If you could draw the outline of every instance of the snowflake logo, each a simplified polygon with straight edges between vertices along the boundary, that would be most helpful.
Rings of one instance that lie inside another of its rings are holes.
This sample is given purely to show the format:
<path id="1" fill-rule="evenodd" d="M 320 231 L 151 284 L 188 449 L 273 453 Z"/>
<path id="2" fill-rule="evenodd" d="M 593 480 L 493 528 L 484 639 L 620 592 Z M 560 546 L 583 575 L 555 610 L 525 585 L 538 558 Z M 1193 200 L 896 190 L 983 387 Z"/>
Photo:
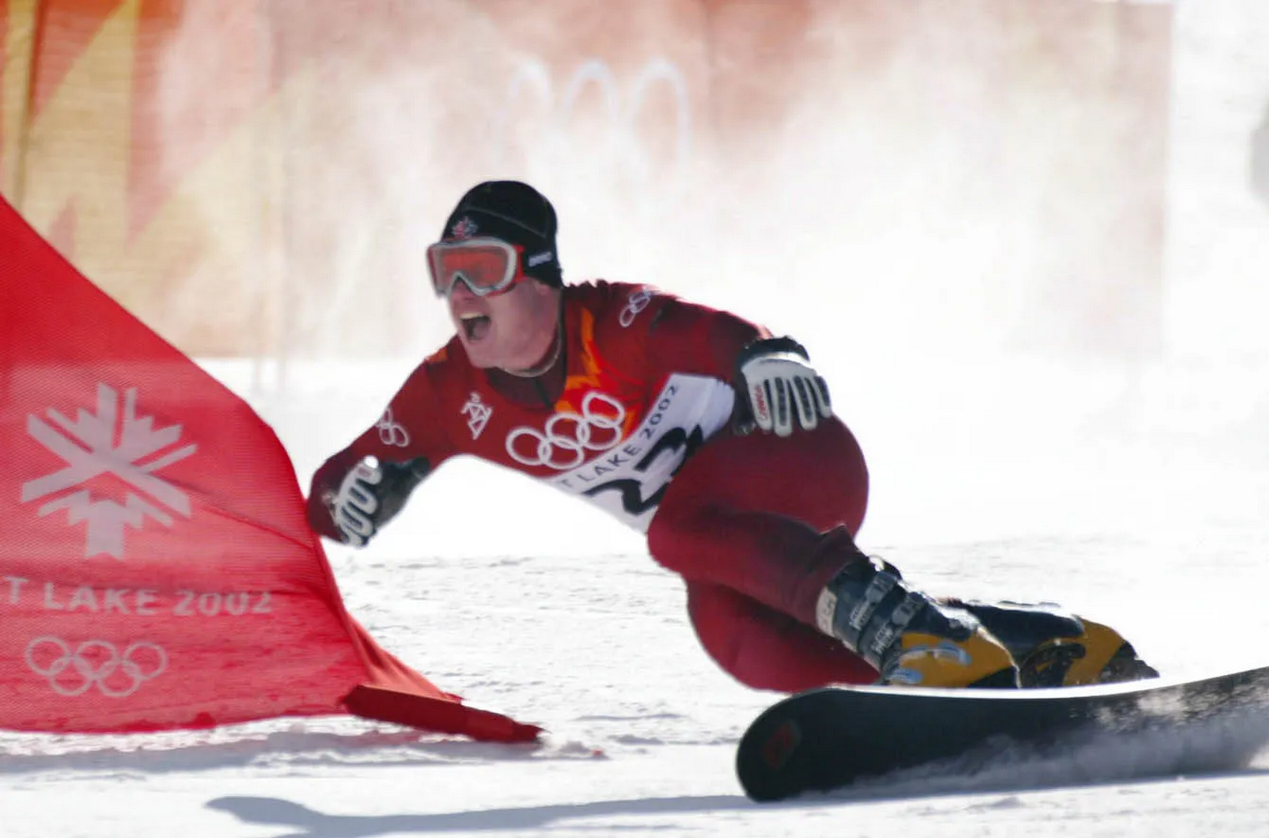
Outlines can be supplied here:
<path id="1" fill-rule="evenodd" d="M 194 444 L 172 449 L 180 440 L 181 425 L 155 429 L 153 416 L 138 417 L 136 411 L 137 389 L 128 389 L 121 400 L 118 391 L 99 382 L 95 415 L 81 408 L 74 422 L 50 407 L 46 416 L 58 429 L 34 414 L 27 415 L 27 434 L 66 462 L 66 467 L 21 485 L 21 502 L 25 503 L 54 496 L 75 488 L 100 475 L 111 473 L 172 511 L 190 518 L 189 496 L 155 475 L 159 470 L 192 455 L 198 448 Z M 87 489 L 78 489 L 45 502 L 37 512 L 42 517 L 65 508 L 71 525 L 87 523 L 85 559 L 102 553 L 123 559 L 125 525 L 140 530 L 147 516 L 169 527 L 174 521 L 167 512 L 135 493 L 128 492 L 123 504 L 107 499 L 95 499 Z"/>

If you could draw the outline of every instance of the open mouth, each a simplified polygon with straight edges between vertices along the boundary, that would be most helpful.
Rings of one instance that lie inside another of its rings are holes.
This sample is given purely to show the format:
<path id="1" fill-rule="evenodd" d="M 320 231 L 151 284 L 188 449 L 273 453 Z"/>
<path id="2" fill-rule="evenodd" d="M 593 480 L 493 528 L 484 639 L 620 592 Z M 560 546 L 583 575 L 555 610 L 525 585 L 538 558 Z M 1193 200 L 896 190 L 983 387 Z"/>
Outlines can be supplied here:
<path id="1" fill-rule="evenodd" d="M 466 337 L 469 341 L 477 341 L 485 337 L 490 330 L 491 322 L 487 315 L 471 313 L 461 315 L 460 321 Z"/>

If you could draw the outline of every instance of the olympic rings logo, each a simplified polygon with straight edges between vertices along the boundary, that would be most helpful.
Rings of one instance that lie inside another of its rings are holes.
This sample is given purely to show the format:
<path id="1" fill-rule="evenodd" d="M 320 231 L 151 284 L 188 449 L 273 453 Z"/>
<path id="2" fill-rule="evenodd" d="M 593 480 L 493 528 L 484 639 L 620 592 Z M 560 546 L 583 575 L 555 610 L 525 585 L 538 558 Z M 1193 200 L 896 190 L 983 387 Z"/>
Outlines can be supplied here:
<path id="1" fill-rule="evenodd" d="M 583 399 L 580 414 L 570 411 L 557 413 L 548 420 L 542 432 L 526 427 L 516 428 L 507 435 L 506 450 L 515 461 L 525 466 L 546 466 L 559 471 L 566 471 L 582 465 L 588 453 L 605 451 L 621 443 L 626 410 L 618 400 L 599 392 L 590 392 Z M 522 453 L 516 445 L 519 440 L 526 437 L 532 441 L 533 449 L 531 454 Z M 607 412 L 597 412 L 595 407 L 597 401 L 607 408 Z M 600 432 L 602 440 L 595 440 L 595 431 Z M 564 431 L 560 425 L 571 425 L 571 429 Z"/>
<path id="2" fill-rule="evenodd" d="M 100 640 L 87 640 L 72 648 L 70 644 L 56 636 L 41 636 L 30 641 L 25 651 L 26 664 L 36 674 L 47 679 L 51 688 L 60 695 L 70 697 L 82 695 L 95 685 L 103 695 L 113 698 L 122 698 L 132 695 L 145 683 L 157 677 L 167 668 L 167 655 L 161 646 L 145 641 L 132 642 L 121 653 L 114 644 Z"/>
<path id="3" fill-rule="evenodd" d="M 623 329 L 632 325 L 637 316 L 645 309 L 652 299 L 653 293 L 646 287 L 640 287 L 629 295 L 626 306 L 619 315 L 619 323 Z"/>
<path id="4" fill-rule="evenodd" d="M 381 442 L 386 445 L 404 448 L 410 444 L 410 437 L 404 426 L 394 420 L 391 407 L 385 410 L 383 415 L 376 425 Z"/>
<path id="5" fill-rule="evenodd" d="M 557 98 L 550 70 L 543 61 L 528 58 L 518 66 L 507 88 L 506 103 L 501 119 L 505 129 L 497 133 L 500 138 L 513 137 L 512 108 L 527 89 L 535 96 L 549 120 L 546 146 L 553 150 L 552 159 L 575 161 L 578 155 L 575 140 L 568 137 L 567 127 L 572 121 L 583 92 L 592 87 L 598 90 L 607 127 L 607 135 L 601 148 L 623 162 L 636 183 L 653 177 L 653 163 L 644 144 L 639 141 L 639 119 L 653 90 L 659 87 L 667 89 L 673 100 L 674 183 L 680 182 L 689 162 L 693 139 L 692 110 L 687 81 L 680 67 L 666 58 L 656 57 L 646 62 L 635 75 L 623 97 L 617 77 L 608 63 L 596 58 L 586 59 L 573 73 Z M 595 144 L 587 141 L 587 153 L 595 151 Z"/>

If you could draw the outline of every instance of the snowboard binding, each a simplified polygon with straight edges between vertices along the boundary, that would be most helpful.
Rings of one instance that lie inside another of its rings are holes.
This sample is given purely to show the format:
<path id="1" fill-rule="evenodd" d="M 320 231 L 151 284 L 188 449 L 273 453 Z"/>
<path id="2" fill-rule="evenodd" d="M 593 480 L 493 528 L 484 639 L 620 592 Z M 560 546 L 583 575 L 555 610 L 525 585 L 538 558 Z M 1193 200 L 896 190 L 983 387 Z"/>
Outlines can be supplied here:
<path id="1" fill-rule="evenodd" d="M 947 599 L 941 601 L 952 607 L 964 609 L 977 617 L 988 631 L 1004 644 L 1019 666 L 1019 685 L 1024 688 L 1060 687 L 1117 683 L 1159 677 L 1158 671 L 1140 659 L 1132 645 L 1112 628 L 1067 612 L 1050 603 L 1028 604 L 1010 602 L 988 603 Z"/>

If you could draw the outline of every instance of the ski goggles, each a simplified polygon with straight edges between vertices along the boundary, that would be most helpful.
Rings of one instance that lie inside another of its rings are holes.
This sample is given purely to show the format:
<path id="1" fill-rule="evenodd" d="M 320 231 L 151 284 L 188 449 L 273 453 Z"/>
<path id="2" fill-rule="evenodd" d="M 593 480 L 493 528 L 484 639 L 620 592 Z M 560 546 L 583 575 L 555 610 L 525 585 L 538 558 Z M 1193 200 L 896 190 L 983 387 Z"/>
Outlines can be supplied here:
<path id="1" fill-rule="evenodd" d="M 494 238 L 472 238 L 459 241 L 435 243 L 427 248 L 428 265 L 437 297 L 447 297 L 461 279 L 476 296 L 489 296 L 508 289 L 525 275 L 519 271 L 522 248 Z"/>

